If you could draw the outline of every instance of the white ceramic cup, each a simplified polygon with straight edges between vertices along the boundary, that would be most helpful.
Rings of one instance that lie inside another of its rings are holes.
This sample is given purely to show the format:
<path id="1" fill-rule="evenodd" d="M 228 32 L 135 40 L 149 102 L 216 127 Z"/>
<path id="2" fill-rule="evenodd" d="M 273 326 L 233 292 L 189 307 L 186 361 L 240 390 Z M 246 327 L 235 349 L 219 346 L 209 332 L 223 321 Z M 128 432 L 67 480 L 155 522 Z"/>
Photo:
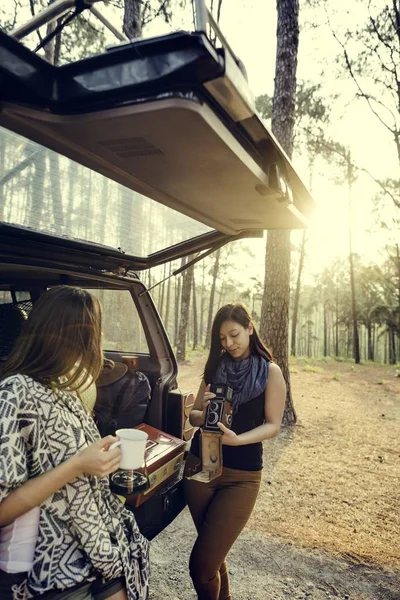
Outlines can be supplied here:
<path id="1" fill-rule="evenodd" d="M 148 435 L 146 432 L 136 429 L 120 429 L 116 431 L 116 436 L 120 439 L 109 446 L 109 451 L 120 445 L 121 451 L 121 458 L 119 468 L 126 470 L 132 470 L 137 469 L 143 466 Z"/>

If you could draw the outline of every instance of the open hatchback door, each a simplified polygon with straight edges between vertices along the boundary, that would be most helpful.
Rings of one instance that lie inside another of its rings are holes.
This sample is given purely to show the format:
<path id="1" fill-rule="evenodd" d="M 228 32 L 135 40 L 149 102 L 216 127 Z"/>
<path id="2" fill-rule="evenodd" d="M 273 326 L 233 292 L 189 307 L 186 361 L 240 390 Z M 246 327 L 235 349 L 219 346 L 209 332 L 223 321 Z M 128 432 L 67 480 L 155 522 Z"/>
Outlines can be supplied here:
<path id="1" fill-rule="evenodd" d="M 9 36 L 0 32 L 0 126 L 67 158 L 123 186 L 126 202 L 134 203 L 135 194 L 129 195 L 128 190 L 151 199 L 226 235 L 226 239 L 265 229 L 303 228 L 313 208 L 313 201 L 281 147 L 257 114 L 247 82 L 239 63 L 202 2 L 196 2 L 199 30 L 122 43 L 102 54 L 60 66 L 53 66 L 17 41 L 34 27 L 26 27 Z M 206 35 L 208 21 L 215 28 L 223 46 L 217 49 Z M 52 5 L 53 17 L 58 16 L 62 7 L 75 5 L 73 1 L 57 0 Z M 26 160 L 27 149 L 22 144 L 21 159 Z M 86 194 L 88 204 L 93 200 Z"/>

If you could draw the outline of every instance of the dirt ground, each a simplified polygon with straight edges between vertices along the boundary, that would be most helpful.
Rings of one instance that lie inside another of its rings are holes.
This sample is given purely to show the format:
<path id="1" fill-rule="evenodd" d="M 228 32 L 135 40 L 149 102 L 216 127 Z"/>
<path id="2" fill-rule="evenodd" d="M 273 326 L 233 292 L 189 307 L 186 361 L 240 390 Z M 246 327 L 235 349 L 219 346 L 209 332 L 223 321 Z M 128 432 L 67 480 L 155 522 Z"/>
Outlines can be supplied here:
<path id="1" fill-rule="evenodd" d="M 291 365 L 292 390 L 299 422 L 293 430 L 283 430 L 278 438 L 264 443 L 264 467 L 262 488 L 251 519 L 229 554 L 233 600 L 400 600 L 400 514 L 399 510 L 400 436 L 400 378 L 396 377 L 396 368 L 371 364 L 358 365 L 330 360 L 320 361 L 297 359 Z M 189 513 L 187 509 L 160 535 L 152 542 L 151 555 L 152 571 L 151 600 L 196 600 L 188 573 L 188 558 L 196 535 Z M 197 389 L 204 363 L 204 355 L 193 353 L 186 365 L 180 366 L 179 385 L 185 391 Z"/>

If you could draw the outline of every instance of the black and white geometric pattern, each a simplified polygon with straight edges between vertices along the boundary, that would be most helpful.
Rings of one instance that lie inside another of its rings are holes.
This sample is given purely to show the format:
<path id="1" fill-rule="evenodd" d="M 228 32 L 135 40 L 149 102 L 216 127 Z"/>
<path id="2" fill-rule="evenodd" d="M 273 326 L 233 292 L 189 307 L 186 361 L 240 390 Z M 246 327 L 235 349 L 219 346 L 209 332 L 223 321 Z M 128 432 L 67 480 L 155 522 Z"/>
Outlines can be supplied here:
<path id="1" fill-rule="evenodd" d="M 107 580 L 125 575 L 129 600 L 146 600 L 149 581 L 149 543 L 140 533 L 134 517 L 110 491 L 108 477 L 100 478 L 86 474 L 73 480 L 43 502 L 40 508 L 39 536 L 34 555 L 33 566 L 26 579 L 20 586 L 14 586 L 14 600 L 26 600 L 50 590 L 69 588 L 79 583 L 92 580 L 97 576 L 102 576 Z M 75 393 L 50 389 L 24 375 L 14 375 L 0 382 L 0 502 L 15 488 L 20 486 L 29 479 L 47 472 L 100 438 L 99 432 Z"/>

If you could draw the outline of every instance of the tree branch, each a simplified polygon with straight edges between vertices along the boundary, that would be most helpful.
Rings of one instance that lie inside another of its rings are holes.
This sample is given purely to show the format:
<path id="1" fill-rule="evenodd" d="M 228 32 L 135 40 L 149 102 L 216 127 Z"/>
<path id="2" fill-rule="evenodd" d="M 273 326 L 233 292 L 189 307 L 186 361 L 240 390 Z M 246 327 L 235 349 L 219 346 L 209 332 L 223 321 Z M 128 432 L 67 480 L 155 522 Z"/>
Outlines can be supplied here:
<path id="1" fill-rule="evenodd" d="M 326 8 L 325 9 L 326 13 L 329 27 L 335 39 L 341 47 L 343 52 L 344 57 L 347 68 L 348 71 L 359 92 L 359 96 L 365 99 L 369 106 L 371 111 L 386 129 L 395 137 L 396 129 L 393 130 L 382 118 L 377 112 L 374 108 L 372 104 L 372 100 L 383 105 L 383 104 L 378 101 L 373 99 L 367 94 L 363 90 L 353 70 L 349 56 L 346 48 L 343 42 L 339 38 L 333 28 L 330 21 Z M 393 115 L 390 110 L 385 107 L 389 112 Z"/>
<path id="2" fill-rule="evenodd" d="M 29 0 L 31 15 L 34 16 L 35 16 L 36 12 L 35 14 L 34 0 Z M 42 42 L 43 40 L 43 39 L 38 28 L 36 31 L 39 41 Z"/>
<path id="3" fill-rule="evenodd" d="M 219 23 L 220 19 L 222 5 L 222 1 L 224 0 L 219 0 L 218 4 L 217 13 L 217 23 Z"/>
<path id="4" fill-rule="evenodd" d="M 345 149 L 339 146 L 340 145 L 331 144 L 313 133 L 312 131 L 305 127 L 299 126 L 299 128 L 306 132 L 310 136 L 317 140 L 320 145 L 323 146 L 333 153 L 336 154 L 348 162 L 348 157 Z M 352 160 L 350 162 L 351 167 L 368 175 L 381 189 L 385 195 L 389 196 L 392 200 L 396 207 L 400 209 L 400 201 L 385 187 L 383 183 L 374 177 L 367 169 L 356 164 Z"/>

